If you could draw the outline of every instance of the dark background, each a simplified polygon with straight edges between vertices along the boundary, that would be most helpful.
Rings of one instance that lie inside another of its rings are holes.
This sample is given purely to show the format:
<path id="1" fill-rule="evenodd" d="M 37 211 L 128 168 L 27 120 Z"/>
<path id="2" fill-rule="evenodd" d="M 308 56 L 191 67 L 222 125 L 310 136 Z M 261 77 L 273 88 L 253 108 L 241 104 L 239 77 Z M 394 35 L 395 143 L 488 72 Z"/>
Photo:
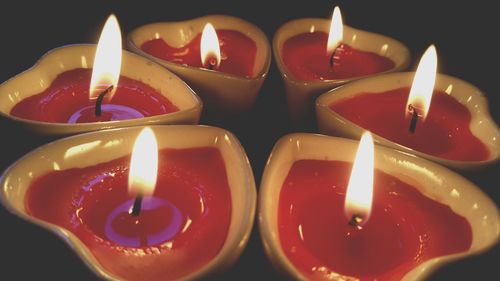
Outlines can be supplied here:
<path id="1" fill-rule="evenodd" d="M 432 43 L 437 45 L 440 71 L 467 80 L 484 91 L 488 97 L 492 114 L 498 125 L 500 119 L 498 67 L 499 63 L 498 16 L 492 1 L 324 1 L 187 1 L 81 1 L 59 2 L 47 1 L 3 3 L 0 12 L 0 81 L 4 81 L 33 65 L 39 57 L 49 50 L 66 44 L 96 42 L 101 28 L 109 13 L 114 12 L 120 21 L 123 34 L 140 25 L 153 22 L 183 20 L 209 14 L 227 14 L 243 18 L 259 26 L 267 35 L 270 41 L 276 29 L 288 20 L 305 17 L 318 17 L 329 18 L 335 5 L 340 5 L 345 23 L 354 27 L 384 34 L 395 38 L 406 44 L 412 52 L 413 68 L 426 47 Z M 28 280 L 34 277 L 50 280 L 92 280 L 97 279 L 60 239 L 7 213 L 4 208 L 0 208 L 0 249 L 1 279 L 12 280 Z M 224 123 L 214 124 L 233 131 L 245 147 L 253 167 L 257 183 L 259 183 L 264 164 L 273 145 L 280 136 L 293 131 L 315 131 L 313 124 L 306 128 L 292 128 L 287 120 L 284 93 L 278 70 L 273 62 L 269 74 L 253 111 L 239 119 Z M 430 280 L 490 280 L 499 278 L 499 246 L 486 253 L 448 266 L 431 276 Z M 216 280 L 255 279 L 277 280 L 283 278 L 276 274 L 264 254 L 256 228 L 248 246 L 237 264 Z M 0 150 L 0 172 L 19 157 L 46 140 L 29 137 L 18 133 L 16 129 L 0 123 L 2 142 Z M 462 173 L 489 194 L 498 205 L 500 201 L 499 191 L 500 167 L 496 166 L 474 173 Z"/>

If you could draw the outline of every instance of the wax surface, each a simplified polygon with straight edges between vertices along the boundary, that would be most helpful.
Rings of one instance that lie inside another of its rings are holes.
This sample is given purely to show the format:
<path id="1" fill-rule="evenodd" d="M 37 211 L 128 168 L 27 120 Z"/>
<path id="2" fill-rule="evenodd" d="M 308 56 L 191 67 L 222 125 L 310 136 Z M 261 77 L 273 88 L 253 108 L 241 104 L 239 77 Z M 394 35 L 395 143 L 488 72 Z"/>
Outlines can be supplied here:
<path id="1" fill-rule="evenodd" d="M 253 71 L 257 49 L 256 43 L 250 38 L 241 32 L 234 30 L 217 29 L 216 31 L 219 41 L 221 56 L 221 65 L 213 70 L 249 78 L 253 76 Z M 143 43 L 141 47 L 143 51 L 161 59 L 194 67 L 203 67 L 200 52 L 201 32 L 191 41 L 182 47 L 178 48 L 170 46 L 162 39 L 154 39 Z"/>
<path id="2" fill-rule="evenodd" d="M 419 119 L 417 123 L 415 132 L 411 134 L 408 129 L 411 121 L 411 116 L 406 115 L 406 104 L 410 88 L 406 87 L 375 94 L 362 93 L 352 98 L 347 98 L 330 104 L 330 108 L 345 118 L 370 131 L 392 141 L 413 149 L 432 155 L 452 160 L 469 161 L 479 161 L 488 159 L 489 153 L 487 148 L 470 130 L 471 115 L 468 109 L 451 96 L 441 91 L 434 91 L 429 112 L 425 120 Z"/>
<path id="3" fill-rule="evenodd" d="M 313 32 L 311 33 L 303 33 L 292 37 L 285 41 L 282 48 L 282 58 L 286 67 L 295 79 L 311 81 L 316 80 L 322 80 L 345 79 L 368 75 L 389 70 L 395 66 L 394 62 L 388 58 L 374 53 L 357 50 L 345 44 L 341 44 L 337 49 L 335 53 L 333 67 L 330 66 L 330 57 L 326 52 L 328 34 L 324 32 Z"/>
<path id="4" fill-rule="evenodd" d="M 293 164 L 283 185 L 280 195 L 278 211 L 278 219 L 279 235 L 282 247 L 287 257 L 310 280 L 331 280 L 336 277 L 340 280 L 400 280 L 403 275 L 419 264 L 434 257 L 465 251 L 469 249 L 472 241 L 472 232 L 469 223 L 462 217 L 456 214 L 447 206 L 427 198 L 415 188 L 386 173 L 376 170 L 372 215 L 361 230 L 349 225 L 344 212 L 345 189 L 348 183 L 352 164 L 347 162 L 319 160 L 300 160 Z"/>
<path id="5" fill-rule="evenodd" d="M 80 68 L 60 73 L 46 90 L 23 100 L 14 106 L 10 113 L 14 116 L 37 121 L 60 123 L 80 123 L 110 121 L 132 119 L 169 113 L 178 111 L 177 107 L 164 96 L 148 85 L 140 81 L 123 76 L 120 77 L 116 91 L 112 97 L 105 97 L 100 118 L 95 116 L 95 100 L 89 100 L 89 91 L 92 69 Z"/>
<path id="6" fill-rule="evenodd" d="M 164 149 L 159 151 L 159 169 L 157 185 L 154 196 L 149 202 L 144 197 L 142 213 L 137 217 L 133 217 L 128 213 L 134 199 L 127 192 L 127 181 L 130 156 L 124 157 L 94 166 L 51 172 L 36 179 L 27 192 L 25 203 L 28 213 L 35 217 L 60 226 L 74 233 L 89 249 L 102 266 L 108 271 L 124 280 L 170 280 L 179 278 L 202 267 L 218 254 L 226 238 L 231 216 L 231 197 L 224 162 L 218 149 L 207 147 L 180 150 Z"/>

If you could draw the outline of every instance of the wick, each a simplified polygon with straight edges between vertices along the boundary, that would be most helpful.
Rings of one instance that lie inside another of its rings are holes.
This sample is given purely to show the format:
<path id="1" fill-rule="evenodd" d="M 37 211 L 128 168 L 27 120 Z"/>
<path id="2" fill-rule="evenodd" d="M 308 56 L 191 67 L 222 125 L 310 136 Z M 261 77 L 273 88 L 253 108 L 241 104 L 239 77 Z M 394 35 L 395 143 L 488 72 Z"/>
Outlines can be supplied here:
<path id="1" fill-rule="evenodd" d="M 95 109 L 95 114 L 97 117 L 101 116 L 102 110 L 102 108 L 101 110 L 103 100 L 106 94 L 110 92 L 113 88 L 115 86 L 111 85 L 102 92 L 101 93 L 96 100 Z"/>
<path id="2" fill-rule="evenodd" d="M 334 59 L 336 52 L 338 48 L 339 47 L 335 48 L 330 57 L 329 64 L 331 69 L 332 67 L 333 69 L 334 63 Z"/>
<path id="3" fill-rule="evenodd" d="M 415 131 L 418 119 L 418 114 L 417 109 L 410 104 L 408 105 L 408 109 L 411 113 L 412 111 L 412 117 L 409 128 L 409 132 L 413 134 Z"/>
<path id="4" fill-rule="evenodd" d="M 362 216 L 355 214 L 351 217 L 351 218 L 348 223 L 349 225 L 354 226 L 360 228 L 359 224 L 363 222 L 363 220 L 364 220 Z"/>
<path id="5" fill-rule="evenodd" d="M 142 193 L 138 193 L 136 197 L 132 208 L 131 215 L 133 216 L 137 216 L 140 214 L 141 210 L 142 203 L 143 197 Z"/>
<path id="6" fill-rule="evenodd" d="M 207 64 L 207 69 L 212 70 L 213 70 L 216 64 L 216 60 L 214 59 L 210 59 L 208 65 Z"/>

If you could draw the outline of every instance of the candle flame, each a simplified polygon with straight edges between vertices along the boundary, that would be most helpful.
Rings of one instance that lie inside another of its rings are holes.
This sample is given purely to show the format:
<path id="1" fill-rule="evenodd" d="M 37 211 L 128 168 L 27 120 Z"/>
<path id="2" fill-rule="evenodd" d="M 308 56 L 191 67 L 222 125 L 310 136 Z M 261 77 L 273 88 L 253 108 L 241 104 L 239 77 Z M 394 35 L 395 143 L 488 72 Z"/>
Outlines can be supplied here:
<path id="1" fill-rule="evenodd" d="M 337 5 L 334 9 L 331 21 L 329 35 L 327 43 L 327 56 L 331 56 L 335 50 L 340 45 L 342 40 L 343 40 L 343 24 L 341 15 L 340 10 L 338 6 Z"/>
<path id="2" fill-rule="evenodd" d="M 416 109 L 420 117 L 421 117 L 424 121 L 428 113 L 436 79 L 437 65 L 437 54 L 435 46 L 431 44 L 425 52 L 422 57 L 417 68 L 408 99 L 406 106 L 406 114 L 408 115 L 412 114 L 410 106 Z"/>
<path id="3" fill-rule="evenodd" d="M 365 224 L 368 221 L 371 211 L 373 196 L 374 158 L 374 149 L 373 138 L 369 132 L 365 132 L 362 136 L 359 144 L 347 189 L 344 208 L 345 214 L 349 220 L 356 218 L 360 219 L 358 226 Z"/>
<path id="4" fill-rule="evenodd" d="M 202 65 L 207 68 L 216 67 L 220 66 L 221 58 L 220 49 L 218 37 L 214 27 L 211 23 L 207 23 L 204 28 L 201 37 L 200 50 Z"/>
<path id="5" fill-rule="evenodd" d="M 89 96 L 90 99 L 95 99 L 105 90 L 111 86 L 114 86 L 109 93 L 104 97 L 108 100 L 111 99 L 116 90 L 120 74 L 122 51 L 122 44 L 120 28 L 117 19 L 112 13 L 108 18 L 104 26 L 100 36 L 96 50 L 93 66 L 92 76 L 90 85 Z"/>
<path id="6" fill-rule="evenodd" d="M 128 181 L 128 188 L 129 194 L 137 194 L 139 193 L 145 196 L 153 194 L 156 185 L 158 166 L 158 145 L 154 133 L 151 128 L 147 127 L 141 131 L 136 140 L 132 151 L 129 174 Z"/>

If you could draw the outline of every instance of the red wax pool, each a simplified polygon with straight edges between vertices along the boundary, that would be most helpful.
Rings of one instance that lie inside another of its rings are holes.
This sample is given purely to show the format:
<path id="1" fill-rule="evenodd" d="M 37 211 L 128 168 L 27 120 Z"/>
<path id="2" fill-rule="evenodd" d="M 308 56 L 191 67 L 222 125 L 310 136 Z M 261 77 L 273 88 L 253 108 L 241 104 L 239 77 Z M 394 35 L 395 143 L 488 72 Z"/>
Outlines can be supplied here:
<path id="1" fill-rule="evenodd" d="M 301 160 L 294 163 L 285 180 L 280 194 L 278 214 L 279 235 L 282 247 L 287 257 L 309 280 L 331 280 L 335 277 L 339 280 L 394 280 L 400 280 L 402 276 L 418 265 L 434 257 L 466 251 L 470 248 L 472 240 L 472 231 L 468 222 L 462 217 L 456 214 L 447 206 L 426 197 L 415 188 L 384 172 L 375 169 L 375 175 L 373 206 L 370 218 L 361 229 L 349 225 L 344 212 L 345 191 L 348 183 L 352 164 L 340 161 L 312 160 Z"/>
<path id="2" fill-rule="evenodd" d="M 374 53 L 357 50 L 345 44 L 341 44 L 337 49 L 335 53 L 333 67 L 330 66 L 330 56 L 328 56 L 326 50 L 328 34 L 324 32 L 313 32 L 300 34 L 290 38 L 284 42 L 282 49 L 282 58 L 285 65 L 295 79 L 311 81 L 314 80 L 322 80 L 345 79 L 373 74 L 389 70 L 395 66 L 394 62 L 388 58 L 378 55 Z"/>
<path id="3" fill-rule="evenodd" d="M 152 198 L 144 198 L 140 215 L 134 218 L 128 213 L 134 202 L 127 190 L 127 184 L 130 156 L 124 157 L 94 166 L 51 172 L 36 179 L 27 192 L 25 204 L 27 211 L 35 217 L 60 226 L 72 232 L 87 246 L 98 261 L 106 270 L 124 280 L 170 280 L 179 278 L 199 269 L 206 264 L 218 254 L 226 238 L 231 216 L 231 197 L 224 162 L 218 149 L 207 147 L 186 149 L 164 149 L 159 151 L 159 168 L 157 185 Z"/>
<path id="4" fill-rule="evenodd" d="M 60 73 L 46 90 L 23 100 L 14 106 L 10 113 L 14 116 L 37 121 L 60 123 L 80 123 L 121 120 L 132 119 L 164 114 L 178 111 L 177 107 L 164 96 L 145 83 L 121 75 L 116 90 L 110 102 L 105 98 L 102 107 L 102 113 L 100 117 L 95 117 L 95 99 L 89 100 L 89 91 L 92 69 L 80 68 Z"/>
<path id="5" fill-rule="evenodd" d="M 375 94 L 367 93 L 362 93 L 351 98 L 347 98 L 330 104 L 330 108 L 345 118 L 374 133 L 399 144 L 428 154 L 451 160 L 468 161 L 480 161 L 488 159 L 489 153 L 487 148 L 470 130 L 471 115 L 468 109 L 451 96 L 441 91 L 434 91 L 430 109 L 424 122 L 419 118 L 414 134 L 408 132 L 411 116 L 406 115 L 406 105 L 410 88 L 406 87 Z"/>
<path id="6" fill-rule="evenodd" d="M 219 41 L 221 56 L 221 61 L 220 66 L 214 69 L 214 70 L 249 78 L 253 76 L 253 71 L 257 49 L 256 43 L 250 38 L 241 32 L 234 30 L 226 30 L 220 29 L 216 31 Z M 201 32 L 193 40 L 182 47 L 178 48 L 170 46 L 162 39 L 154 39 L 143 43 L 141 47 L 143 51 L 161 59 L 194 67 L 203 67 L 200 52 Z"/>

